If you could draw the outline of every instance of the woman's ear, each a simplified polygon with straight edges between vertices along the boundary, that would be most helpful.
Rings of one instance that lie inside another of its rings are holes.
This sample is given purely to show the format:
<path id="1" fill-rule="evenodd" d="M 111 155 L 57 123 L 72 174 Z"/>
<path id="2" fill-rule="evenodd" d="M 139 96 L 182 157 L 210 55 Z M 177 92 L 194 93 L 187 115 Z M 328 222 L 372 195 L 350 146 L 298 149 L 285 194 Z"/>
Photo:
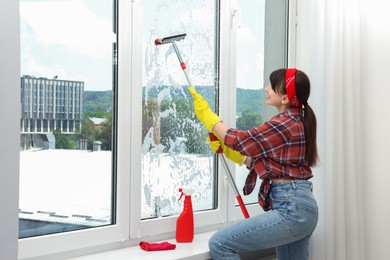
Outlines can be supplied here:
<path id="1" fill-rule="evenodd" d="M 281 97 L 281 104 L 285 105 L 289 104 L 289 102 L 287 94 L 283 95 Z"/>

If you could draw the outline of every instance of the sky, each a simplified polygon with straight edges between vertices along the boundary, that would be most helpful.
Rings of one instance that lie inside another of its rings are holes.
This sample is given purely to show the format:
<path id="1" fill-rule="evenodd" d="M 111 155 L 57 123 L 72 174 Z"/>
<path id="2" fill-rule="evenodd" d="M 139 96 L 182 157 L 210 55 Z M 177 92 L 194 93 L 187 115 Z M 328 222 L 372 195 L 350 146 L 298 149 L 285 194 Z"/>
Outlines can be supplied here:
<path id="1" fill-rule="evenodd" d="M 112 31 L 112 1 L 108 0 L 20 0 L 21 26 L 21 75 L 52 78 L 57 75 L 59 79 L 67 80 L 84 81 L 86 90 L 112 90 L 112 44 L 115 40 L 115 35 Z M 237 87 L 251 89 L 259 89 L 263 87 L 263 58 L 264 33 L 262 23 L 264 23 L 264 0 L 239 0 L 236 7 L 240 11 L 236 18 L 240 26 L 237 30 Z M 180 43 L 179 47 L 183 49 L 182 57 L 188 58 L 187 63 L 190 70 L 193 83 L 201 85 L 210 83 L 210 71 L 206 69 L 213 66 L 212 58 L 209 54 L 201 55 L 202 48 L 207 51 L 207 43 L 194 47 L 195 40 L 199 43 L 202 38 L 206 39 L 207 35 L 197 35 L 197 29 L 187 22 L 185 12 L 181 11 L 178 19 L 168 19 L 162 28 L 167 28 L 164 32 L 160 30 L 155 34 L 163 37 L 175 30 L 175 26 L 187 30 L 186 43 Z M 143 51 L 149 51 L 150 64 L 145 66 L 147 70 L 154 67 L 156 71 L 162 69 L 160 63 L 156 66 L 151 63 L 156 62 L 165 63 L 170 66 L 165 73 L 168 79 L 180 84 L 186 83 L 172 50 L 166 49 L 171 54 L 161 57 L 168 60 L 159 61 L 153 57 L 155 51 L 151 48 Z M 173 15 L 162 14 L 158 11 L 147 7 L 157 1 L 163 7 L 169 6 L 170 1 L 158 1 L 149 0 L 143 5 L 159 17 L 158 23 L 162 23 L 160 17 L 172 17 Z M 187 8 L 184 0 L 175 3 L 175 8 L 165 8 L 163 11 Z M 195 18 L 201 16 L 202 8 L 197 7 L 190 10 Z M 196 26 L 206 26 L 209 21 L 200 19 Z M 144 17 L 144 23 L 153 23 L 153 18 Z M 191 54 L 186 45 L 190 44 Z M 143 58 L 147 58 L 148 54 L 146 52 Z M 147 29 L 153 32 L 153 27 Z"/>
<path id="2" fill-rule="evenodd" d="M 237 26 L 236 30 L 237 34 L 237 51 L 236 55 L 237 59 L 237 86 L 246 89 L 263 89 L 264 55 L 264 20 L 265 0 L 236 0 L 236 8 L 238 12 L 235 17 Z"/>
<path id="3" fill-rule="evenodd" d="M 38 1 L 28 1 L 22 0 L 20 4 L 21 24 L 21 75 L 52 78 L 57 75 L 59 79 L 81 81 L 85 81 L 85 90 L 107 90 L 112 88 L 112 43 L 115 39 L 115 35 L 112 31 L 112 1 L 102 0 L 94 1 L 90 0 Z"/>

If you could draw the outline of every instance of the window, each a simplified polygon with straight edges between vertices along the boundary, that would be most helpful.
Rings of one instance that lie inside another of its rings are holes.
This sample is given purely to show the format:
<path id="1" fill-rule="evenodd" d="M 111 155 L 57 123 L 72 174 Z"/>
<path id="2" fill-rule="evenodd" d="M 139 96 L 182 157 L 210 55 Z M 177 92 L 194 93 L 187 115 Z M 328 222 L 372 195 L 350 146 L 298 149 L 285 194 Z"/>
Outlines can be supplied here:
<path id="1" fill-rule="evenodd" d="M 182 204 L 177 202 L 180 196 L 179 187 L 191 187 L 196 189 L 191 198 L 195 211 L 207 210 L 216 208 L 216 179 L 214 165 L 214 157 L 206 142 L 207 132 L 194 115 L 192 107 L 192 98 L 188 90 L 188 84 L 172 44 L 167 44 L 155 46 L 154 39 L 186 33 L 185 39 L 175 42 L 187 66 L 188 73 L 197 90 L 205 96 L 211 105 L 215 104 L 217 77 L 216 61 L 218 46 L 217 38 L 218 34 L 216 8 L 216 1 L 202 0 L 169 0 L 144 1 L 143 36 L 144 41 L 143 50 L 144 59 L 143 68 L 142 93 L 142 148 L 141 152 L 142 172 L 142 201 L 141 218 L 146 219 L 172 215 L 180 213 Z"/>
<path id="2" fill-rule="evenodd" d="M 231 1 L 207 0 L 141 0 L 137 1 L 89 0 L 32 1 L 20 0 L 22 62 L 21 88 L 22 128 L 20 205 L 21 233 L 19 257 L 24 258 L 63 253 L 68 251 L 111 244 L 136 245 L 140 238 L 145 239 L 172 236 L 178 215 L 182 208 L 182 202 L 178 202 L 180 187 L 192 186 L 196 190 L 192 198 L 197 231 L 214 229 L 225 222 L 242 218 L 223 169 L 215 158 L 206 141 L 207 131 L 194 116 L 187 81 L 171 43 L 155 46 L 154 39 L 186 33 L 186 37 L 176 43 L 196 90 L 203 95 L 229 126 L 235 127 L 244 116 L 261 115 L 262 122 L 273 112 L 262 106 L 262 89 L 268 82 L 268 75 L 273 69 L 285 66 L 287 53 L 286 36 L 286 0 Z M 240 191 L 247 172 L 246 167 L 237 168 L 230 162 L 230 167 L 237 176 L 237 185 Z M 260 212 L 257 202 L 257 191 L 252 196 L 244 199 L 250 211 Z M 258 107 L 243 97 L 256 96 Z M 33 222 L 36 226 L 23 225 L 24 219 Z"/>
<path id="3" fill-rule="evenodd" d="M 19 237 L 24 238 L 73 230 L 86 229 L 115 223 L 113 198 L 115 197 L 114 188 L 114 155 L 112 122 L 113 104 L 112 94 L 116 87 L 114 83 L 115 76 L 112 72 L 113 62 L 113 43 L 117 42 L 113 29 L 113 15 L 114 1 L 103 0 L 95 1 L 78 0 L 70 1 L 34 1 L 20 0 L 21 26 L 21 106 L 23 111 L 21 121 L 20 185 Z M 102 143 L 98 149 L 93 144 L 98 141 Z M 89 124 L 91 118 L 96 120 Z"/>

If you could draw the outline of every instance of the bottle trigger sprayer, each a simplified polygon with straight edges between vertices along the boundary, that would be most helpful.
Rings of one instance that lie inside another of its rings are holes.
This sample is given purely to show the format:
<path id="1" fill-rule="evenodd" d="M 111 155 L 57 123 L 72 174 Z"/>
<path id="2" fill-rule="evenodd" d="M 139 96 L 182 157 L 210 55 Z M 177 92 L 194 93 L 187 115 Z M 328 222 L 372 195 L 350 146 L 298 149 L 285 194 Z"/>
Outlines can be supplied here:
<path id="1" fill-rule="evenodd" d="M 184 207 L 182 212 L 178 218 L 177 220 L 176 227 L 176 241 L 179 242 L 192 242 L 194 237 L 194 223 L 193 210 L 192 205 L 191 196 L 194 191 L 194 189 L 190 188 L 180 188 L 179 191 L 181 194 L 179 199 L 180 201 L 184 194 L 185 197 L 184 202 Z"/>

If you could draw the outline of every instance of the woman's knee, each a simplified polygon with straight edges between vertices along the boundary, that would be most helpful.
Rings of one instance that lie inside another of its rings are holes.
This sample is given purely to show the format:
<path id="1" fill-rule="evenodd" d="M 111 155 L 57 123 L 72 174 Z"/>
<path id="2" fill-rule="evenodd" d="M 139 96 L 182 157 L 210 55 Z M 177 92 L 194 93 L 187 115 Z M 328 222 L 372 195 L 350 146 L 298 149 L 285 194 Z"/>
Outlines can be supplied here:
<path id="1" fill-rule="evenodd" d="M 220 245 L 220 243 L 218 237 L 215 232 L 215 234 L 212 235 L 208 242 L 209 247 L 210 251 L 214 252 L 219 250 L 218 249 Z"/>

